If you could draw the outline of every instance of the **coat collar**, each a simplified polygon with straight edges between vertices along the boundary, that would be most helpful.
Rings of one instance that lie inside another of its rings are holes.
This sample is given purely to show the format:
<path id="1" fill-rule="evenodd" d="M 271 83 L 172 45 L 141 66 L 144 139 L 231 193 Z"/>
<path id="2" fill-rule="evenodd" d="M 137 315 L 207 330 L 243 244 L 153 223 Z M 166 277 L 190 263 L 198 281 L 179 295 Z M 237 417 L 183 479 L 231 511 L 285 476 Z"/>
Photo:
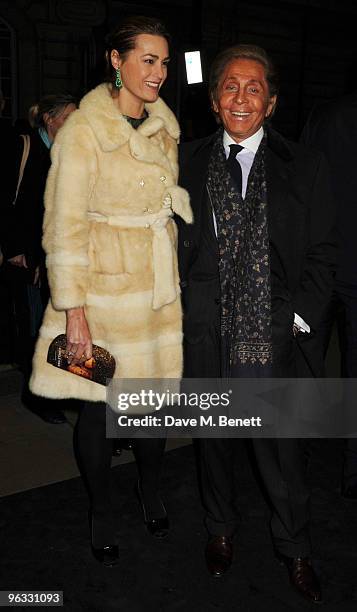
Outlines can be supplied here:
<path id="1" fill-rule="evenodd" d="M 126 144 L 136 134 L 145 137 L 150 137 L 164 128 L 173 139 L 177 140 L 180 133 L 177 121 L 173 113 L 160 98 L 155 102 L 146 104 L 145 108 L 149 116 L 136 131 L 132 127 L 119 111 L 115 105 L 111 96 L 109 84 L 103 83 L 88 93 L 82 100 L 79 107 L 85 116 L 92 128 L 98 142 L 102 150 L 106 152 L 112 151 Z"/>
<path id="2" fill-rule="evenodd" d="M 291 176 L 291 168 L 294 166 L 289 163 L 295 158 L 294 152 L 288 140 L 287 140 L 277 132 L 268 126 L 267 129 L 267 155 L 266 166 L 268 193 L 268 221 L 270 229 L 270 235 L 272 236 L 276 230 L 277 226 L 281 226 L 280 218 L 282 214 L 288 210 L 288 204 L 294 178 L 294 174 Z"/>

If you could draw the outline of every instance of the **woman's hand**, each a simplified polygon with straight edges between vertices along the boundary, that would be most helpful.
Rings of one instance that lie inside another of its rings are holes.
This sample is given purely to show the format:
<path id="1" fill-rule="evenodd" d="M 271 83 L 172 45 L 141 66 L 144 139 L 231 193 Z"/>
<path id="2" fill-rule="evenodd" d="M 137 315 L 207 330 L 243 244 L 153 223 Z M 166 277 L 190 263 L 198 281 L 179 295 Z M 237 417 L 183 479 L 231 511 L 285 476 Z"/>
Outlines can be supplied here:
<path id="1" fill-rule="evenodd" d="M 92 357 L 92 341 L 88 325 L 85 316 L 83 307 L 66 310 L 66 315 L 67 321 L 66 328 L 68 361 L 69 364 L 79 364 Z"/>
<path id="2" fill-rule="evenodd" d="M 25 255 L 24 254 L 20 254 L 18 255 L 13 257 L 9 259 L 8 258 L 8 262 L 15 266 L 20 267 L 28 268 Z"/>

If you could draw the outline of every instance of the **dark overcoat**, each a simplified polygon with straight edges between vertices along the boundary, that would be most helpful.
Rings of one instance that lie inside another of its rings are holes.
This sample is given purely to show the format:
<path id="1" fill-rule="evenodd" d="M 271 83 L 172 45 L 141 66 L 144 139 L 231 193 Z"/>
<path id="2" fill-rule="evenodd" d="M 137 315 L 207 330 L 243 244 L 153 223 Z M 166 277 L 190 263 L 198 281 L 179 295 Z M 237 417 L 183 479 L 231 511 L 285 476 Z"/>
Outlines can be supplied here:
<path id="1" fill-rule="evenodd" d="M 334 231 L 335 213 L 327 165 L 322 154 L 310 151 L 301 145 L 288 141 L 275 131 L 268 127 L 266 164 L 271 280 L 273 352 L 276 376 L 303 376 L 320 375 L 322 371 L 322 351 L 315 341 L 314 334 L 324 313 L 330 297 L 335 269 L 336 247 Z M 206 137 L 180 146 L 180 185 L 189 191 L 194 217 L 194 224 L 189 227 L 178 220 L 179 232 L 179 261 L 184 313 L 184 330 L 186 346 L 186 369 L 190 359 L 197 359 L 197 345 L 202 342 L 219 315 L 220 305 L 220 287 L 218 269 L 218 248 L 206 186 L 208 164 L 214 136 Z M 293 334 L 294 313 L 298 314 L 310 325 L 311 333 L 295 340 Z"/>

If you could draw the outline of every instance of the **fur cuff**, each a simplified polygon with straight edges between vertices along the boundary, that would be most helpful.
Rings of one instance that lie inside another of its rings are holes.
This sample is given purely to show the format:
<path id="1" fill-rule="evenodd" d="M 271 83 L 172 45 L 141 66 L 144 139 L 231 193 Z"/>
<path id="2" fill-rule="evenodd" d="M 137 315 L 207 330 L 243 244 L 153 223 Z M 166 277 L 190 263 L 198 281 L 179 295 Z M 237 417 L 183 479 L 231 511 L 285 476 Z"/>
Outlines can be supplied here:
<path id="1" fill-rule="evenodd" d="M 73 265 L 72 267 L 60 266 L 49 266 L 47 270 L 52 304 L 55 310 L 61 311 L 83 306 L 86 300 L 88 280 L 87 267 Z"/>
<path id="2" fill-rule="evenodd" d="M 186 223 L 191 224 L 193 223 L 193 215 L 190 203 L 188 192 L 180 186 L 175 185 L 168 188 L 165 193 L 163 200 L 165 199 L 165 195 L 171 197 L 173 211 L 185 221 Z"/>

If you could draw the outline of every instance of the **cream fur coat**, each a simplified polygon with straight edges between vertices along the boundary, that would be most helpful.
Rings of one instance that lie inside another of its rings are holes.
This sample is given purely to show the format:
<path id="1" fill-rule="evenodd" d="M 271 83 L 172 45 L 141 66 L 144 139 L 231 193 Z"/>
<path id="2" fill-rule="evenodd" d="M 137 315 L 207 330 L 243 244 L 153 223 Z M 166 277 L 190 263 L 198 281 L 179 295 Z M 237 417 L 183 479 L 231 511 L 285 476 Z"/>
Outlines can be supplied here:
<path id="1" fill-rule="evenodd" d="M 177 158 L 178 124 L 173 114 L 161 99 L 146 105 L 148 117 L 136 131 L 119 112 L 113 101 L 107 84 L 102 84 L 84 97 L 78 110 L 72 113 L 58 134 L 52 149 L 52 162 L 45 193 L 44 244 L 52 300 L 46 310 L 35 352 L 30 387 L 35 394 L 52 398 L 76 398 L 88 400 L 106 400 L 105 387 L 56 368 L 46 363 L 48 344 L 57 335 L 65 332 L 66 322 L 65 311 L 70 308 L 84 306 L 93 342 L 107 349 L 114 355 L 117 364 L 115 378 L 179 378 L 182 372 L 182 349 L 181 312 L 176 254 L 176 227 L 172 218 L 173 211 L 187 222 L 193 222 L 187 192 L 177 186 L 178 169 Z"/>

